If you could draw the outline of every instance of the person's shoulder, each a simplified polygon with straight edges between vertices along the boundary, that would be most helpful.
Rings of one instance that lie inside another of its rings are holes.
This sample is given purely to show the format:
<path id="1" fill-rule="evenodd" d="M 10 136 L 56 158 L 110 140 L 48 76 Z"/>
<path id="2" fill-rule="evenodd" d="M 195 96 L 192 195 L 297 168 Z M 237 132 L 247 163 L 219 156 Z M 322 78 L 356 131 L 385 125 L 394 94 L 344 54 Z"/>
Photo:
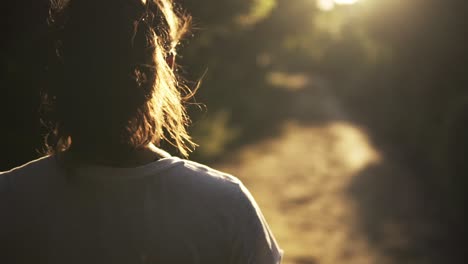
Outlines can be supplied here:
<path id="1" fill-rule="evenodd" d="M 207 165 L 193 161 L 182 159 L 181 158 L 179 166 L 174 167 L 170 177 L 177 182 L 178 187 L 184 186 L 188 189 L 201 193 L 214 195 L 219 194 L 234 196 L 238 195 L 241 190 L 242 183 L 240 179 L 233 175 L 213 168 Z"/>
<path id="2" fill-rule="evenodd" d="M 241 182 L 237 177 L 228 173 L 194 161 L 182 159 L 183 168 L 187 174 L 196 179 L 202 180 L 206 180 L 216 182 L 223 182 L 229 184 L 237 185 Z"/>
<path id="3" fill-rule="evenodd" d="M 179 169 L 185 171 L 185 177 L 180 177 L 181 181 L 177 182 L 178 187 L 182 186 L 184 181 L 193 191 L 186 197 L 196 198 L 188 204 L 193 205 L 202 205 L 192 207 L 186 210 L 197 210 L 191 215 L 198 215 L 197 213 L 205 208 L 209 211 L 210 220 L 203 219 L 210 223 L 210 227 L 217 226 L 216 217 L 221 215 L 226 226 L 217 225 L 221 228 L 211 228 L 211 230 L 220 230 L 227 231 L 226 236 L 237 246 L 231 247 L 232 255 L 237 257 L 240 263 L 280 263 L 283 253 L 275 239 L 259 207 L 251 193 L 243 183 L 235 176 L 196 162 L 183 160 L 183 166 L 179 166 Z M 215 216 L 210 212 L 216 212 Z"/>
<path id="4" fill-rule="evenodd" d="M 4 176 L 16 174 L 18 175 L 21 174 L 27 174 L 32 171 L 37 171 L 50 166 L 54 161 L 54 157 L 52 156 L 47 155 L 30 161 L 19 166 L 13 168 L 7 171 L 4 171 L 0 172 L 0 175 Z"/>
<path id="5" fill-rule="evenodd" d="M 27 182 L 32 185 L 34 185 L 35 180 L 38 180 L 42 177 L 37 177 L 40 175 L 46 175 L 50 170 L 54 169 L 55 165 L 55 158 L 52 156 L 44 156 L 21 165 L 13 168 L 7 171 L 0 172 L 0 181 L 1 189 L 5 189 L 12 184 L 15 185 L 21 184 L 23 182 Z"/>

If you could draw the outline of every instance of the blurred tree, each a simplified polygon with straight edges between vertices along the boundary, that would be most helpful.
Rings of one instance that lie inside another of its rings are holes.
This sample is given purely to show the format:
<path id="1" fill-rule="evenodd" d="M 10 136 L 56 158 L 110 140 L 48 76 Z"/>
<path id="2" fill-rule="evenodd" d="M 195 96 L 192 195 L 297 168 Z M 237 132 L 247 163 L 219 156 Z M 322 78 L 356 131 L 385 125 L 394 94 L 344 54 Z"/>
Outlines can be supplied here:
<path id="1" fill-rule="evenodd" d="M 195 5 L 189 1 L 187 7 L 195 18 L 195 35 L 183 51 L 183 64 L 189 69 L 188 80 L 195 80 L 204 75 L 202 88 L 198 94 L 199 101 L 208 104 L 207 118 L 227 109 L 235 126 L 241 128 L 242 132 L 231 138 L 232 144 L 224 143 L 226 148 L 258 137 L 272 134 L 283 119 L 290 118 L 283 111 L 291 102 L 287 102 L 288 92 L 273 89 L 268 77 L 272 72 L 301 73 L 308 75 L 318 74 L 343 83 L 366 74 L 371 67 L 388 58 L 390 51 L 369 34 L 369 26 L 364 18 L 373 10 L 364 6 L 341 6 L 329 12 L 320 11 L 314 1 L 257 0 L 253 1 L 224 1 L 221 7 L 218 1 L 204 0 Z M 210 132 L 205 128 L 199 129 L 195 126 L 195 136 L 200 140 L 209 140 L 210 136 L 200 135 L 198 131 Z M 195 154 L 200 158 L 204 157 L 203 146 L 208 143 L 202 141 L 200 150 Z M 196 110 L 192 115 L 197 119 Z"/>
<path id="2" fill-rule="evenodd" d="M 462 203 L 467 184 L 464 157 L 467 128 L 464 121 L 467 115 L 467 76 L 464 63 L 468 58 L 466 46 L 467 24 L 465 17 L 466 4 L 454 0 L 446 1 L 397 1 L 387 0 L 358 2 L 354 5 L 343 5 L 327 11 L 318 9 L 316 1 L 269 1 L 218 1 L 204 0 L 185 4 L 195 17 L 196 29 L 183 54 L 183 62 L 192 74 L 187 78 L 194 81 L 207 72 L 197 99 L 209 106 L 207 112 L 202 114 L 209 122 L 200 122 L 200 126 L 210 125 L 206 128 L 194 126 L 195 134 L 202 146 L 193 157 L 200 159 L 211 157 L 204 152 L 203 145 L 213 144 L 211 135 L 221 130 L 226 131 L 235 128 L 238 133 L 224 139 L 217 152 L 221 156 L 233 147 L 257 138 L 274 134 L 277 128 L 285 119 L 292 118 L 286 111 L 295 103 L 290 100 L 292 91 L 274 89 L 279 77 L 284 77 L 279 83 L 292 82 L 288 75 L 302 74 L 311 78 L 319 76 L 330 84 L 326 87 L 345 104 L 355 120 L 367 127 L 376 142 L 387 151 L 398 153 L 402 162 L 421 171 L 421 181 L 433 186 L 434 191 L 458 201 L 454 211 Z M 230 112 L 228 121 L 214 122 L 221 112 Z M 200 113 L 194 112 L 195 121 L 200 118 Z M 314 115 L 309 115 L 309 121 L 314 121 Z"/>

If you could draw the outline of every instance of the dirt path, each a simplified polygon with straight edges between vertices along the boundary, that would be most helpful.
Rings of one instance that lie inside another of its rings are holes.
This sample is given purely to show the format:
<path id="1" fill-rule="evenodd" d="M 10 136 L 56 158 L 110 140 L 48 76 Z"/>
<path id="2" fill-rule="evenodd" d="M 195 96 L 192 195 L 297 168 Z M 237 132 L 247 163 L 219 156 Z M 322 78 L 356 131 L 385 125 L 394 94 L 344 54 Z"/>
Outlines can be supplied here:
<path id="1" fill-rule="evenodd" d="M 280 136 L 250 145 L 238 151 L 229 161 L 213 165 L 241 178 L 257 199 L 285 254 L 284 264 L 336 264 L 435 263 L 446 263 L 448 251 L 446 234 L 437 220 L 438 212 L 413 176 L 411 171 L 384 154 L 372 144 L 365 131 L 349 120 L 338 100 L 325 89 L 309 89 L 294 92 L 290 123 L 286 123 Z M 315 124 L 305 124 L 299 121 L 294 121 L 294 117 L 303 113 L 319 116 L 328 121 Z"/>

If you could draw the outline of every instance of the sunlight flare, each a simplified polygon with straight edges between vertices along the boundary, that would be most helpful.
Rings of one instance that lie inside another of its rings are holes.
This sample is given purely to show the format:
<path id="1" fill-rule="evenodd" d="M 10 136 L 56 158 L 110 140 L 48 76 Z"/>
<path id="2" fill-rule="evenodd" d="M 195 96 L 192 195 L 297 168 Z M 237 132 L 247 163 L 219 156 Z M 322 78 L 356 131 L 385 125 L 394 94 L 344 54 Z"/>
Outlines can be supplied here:
<path id="1" fill-rule="evenodd" d="M 339 5 L 351 5 L 356 3 L 360 0 L 334 0 L 335 3 Z"/>
<path id="2" fill-rule="evenodd" d="M 361 0 L 317 0 L 317 6 L 320 10 L 325 11 L 330 11 L 334 9 L 336 5 L 352 5 L 357 3 Z"/>

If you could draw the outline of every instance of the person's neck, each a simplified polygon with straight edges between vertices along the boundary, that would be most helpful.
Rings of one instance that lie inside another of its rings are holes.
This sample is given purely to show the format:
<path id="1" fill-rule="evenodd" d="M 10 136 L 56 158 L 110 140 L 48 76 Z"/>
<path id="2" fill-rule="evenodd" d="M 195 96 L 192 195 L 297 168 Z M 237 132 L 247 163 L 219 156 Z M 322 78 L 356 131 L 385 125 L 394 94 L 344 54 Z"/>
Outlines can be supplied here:
<path id="1" fill-rule="evenodd" d="M 152 144 L 148 144 L 148 145 L 140 148 L 134 149 L 130 151 L 118 151 L 110 149 L 105 152 L 97 152 L 92 155 L 84 151 L 71 148 L 70 153 L 74 156 L 87 163 L 91 163 L 104 166 L 115 167 L 136 167 L 144 165 L 158 160 L 162 158 L 171 157 L 168 153 Z"/>

